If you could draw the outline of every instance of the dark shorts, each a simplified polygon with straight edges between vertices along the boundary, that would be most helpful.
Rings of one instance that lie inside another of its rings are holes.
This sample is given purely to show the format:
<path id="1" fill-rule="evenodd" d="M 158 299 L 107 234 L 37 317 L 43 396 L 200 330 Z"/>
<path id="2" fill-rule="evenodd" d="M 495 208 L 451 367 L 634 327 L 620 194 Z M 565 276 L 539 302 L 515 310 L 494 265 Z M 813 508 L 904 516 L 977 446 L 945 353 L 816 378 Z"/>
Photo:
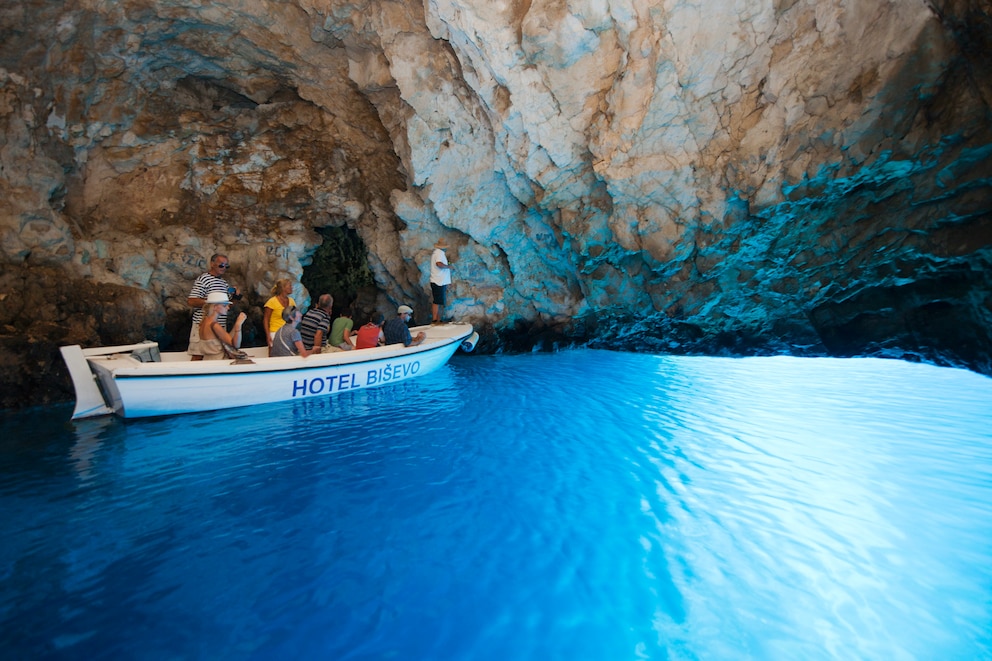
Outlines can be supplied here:
<path id="1" fill-rule="evenodd" d="M 445 300 L 447 285 L 438 285 L 434 283 L 431 283 L 431 287 L 433 296 L 433 303 L 441 306 L 445 306 Z"/>

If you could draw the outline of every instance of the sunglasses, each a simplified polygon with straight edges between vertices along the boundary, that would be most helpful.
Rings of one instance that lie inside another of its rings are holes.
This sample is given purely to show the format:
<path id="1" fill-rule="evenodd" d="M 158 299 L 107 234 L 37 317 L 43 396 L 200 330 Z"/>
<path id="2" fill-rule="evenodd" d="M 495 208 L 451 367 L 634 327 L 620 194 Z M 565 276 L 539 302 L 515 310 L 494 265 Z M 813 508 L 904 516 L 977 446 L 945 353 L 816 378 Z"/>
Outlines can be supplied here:
<path id="1" fill-rule="evenodd" d="M 216 266 L 219 268 L 223 268 L 225 269 L 230 267 L 229 263 L 221 263 Z"/>

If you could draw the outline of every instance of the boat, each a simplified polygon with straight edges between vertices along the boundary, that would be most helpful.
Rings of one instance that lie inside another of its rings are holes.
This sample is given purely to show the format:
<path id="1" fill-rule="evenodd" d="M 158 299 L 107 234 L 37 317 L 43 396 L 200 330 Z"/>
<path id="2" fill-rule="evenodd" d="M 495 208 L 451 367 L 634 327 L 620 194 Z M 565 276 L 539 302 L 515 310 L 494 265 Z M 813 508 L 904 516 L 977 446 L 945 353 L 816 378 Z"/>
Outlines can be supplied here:
<path id="1" fill-rule="evenodd" d="M 186 352 L 163 352 L 154 340 L 119 346 L 86 348 L 76 345 L 61 346 L 60 351 L 71 375 L 76 397 L 72 420 L 114 414 L 126 418 L 172 415 L 330 396 L 343 392 L 387 385 L 426 375 L 443 366 L 457 350 L 472 351 L 479 339 L 471 324 L 450 323 L 411 328 L 413 336 L 423 330 L 427 337 L 421 344 L 409 347 L 397 344 L 367 349 L 316 354 L 305 357 L 268 357 L 268 347 L 242 348 L 234 359 L 192 361 Z"/>

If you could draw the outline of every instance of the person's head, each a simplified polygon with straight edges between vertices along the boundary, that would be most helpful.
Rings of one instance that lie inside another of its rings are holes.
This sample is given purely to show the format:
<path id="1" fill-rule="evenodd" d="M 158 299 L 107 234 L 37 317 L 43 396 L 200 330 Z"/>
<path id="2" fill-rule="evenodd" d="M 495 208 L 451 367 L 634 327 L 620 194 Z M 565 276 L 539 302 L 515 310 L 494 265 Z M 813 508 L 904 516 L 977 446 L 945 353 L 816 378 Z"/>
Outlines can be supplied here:
<path id="1" fill-rule="evenodd" d="M 447 248 L 449 246 L 443 237 L 438 239 L 434 245 L 435 248 L 443 250 Z"/>
<path id="2" fill-rule="evenodd" d="M 282 318 L 285 323 L 289 325 L 295 325 L 301 320 L 301 314 L 298 308 L 294 305 L 289 305 L 282 310 Z"/>
<path id="3" fill-rule="evenodd" d="M 409 306 L 405 305 L 400 305 L 397 310 L 398 316 L 402 318 L 405 321 L 409 321 L 412 316 L 413 310 Z"/>
<path id="4" fill-rule="evenodd" d="M 334 301 L 332 295 L 324 293 L 320 295 L 317 302 L 317 307 L 326 311 L 329 312 L 332 310 Z"/>
<path id="5" fill-rule="evenodd" d="M 271 293 L 273 296 L 288 295 L 292 292 L 293 284 L 292 280 L 285 278 L 277 279 L 271 289 Z"/>
<path id="6" fill-rule="evenodd" d="M 209 292 L 203 307 L 204 313 L 209 316 L 214 313 L 215 309 L 219 313 L 226 312 L 230 304 L 227 293 L 214 291 Z"/>
<path id="7" fill-rule="evenodd" d="M 339 316 L 349 318 L 351 318 L 353 314 L 350 306 L 345 306 L 341 311 L 339 315 Z"/>
<path id="8" fill-rule="evenodd" d="M 209 272 L 216 277 L 220 277 L 225 275 L 230 266 L 230 262 L 226 255 L 216 253 L 211 256 L 209 263 Z"/>
<path id="9" fill-rule="evenodd" d="M 377 326 L 381 326 L 384 322 L 385 318 L 382 312 L 375 311 L 370 318 L 370 323 Z"/>

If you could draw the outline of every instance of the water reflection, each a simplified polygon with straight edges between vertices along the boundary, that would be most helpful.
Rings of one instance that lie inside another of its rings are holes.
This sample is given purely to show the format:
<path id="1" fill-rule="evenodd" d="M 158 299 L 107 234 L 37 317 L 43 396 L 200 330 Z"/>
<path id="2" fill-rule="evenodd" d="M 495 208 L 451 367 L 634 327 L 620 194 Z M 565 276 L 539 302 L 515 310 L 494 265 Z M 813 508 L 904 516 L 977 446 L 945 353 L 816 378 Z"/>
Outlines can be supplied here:
<path id="1" fill-rule="evenodd" d="M 84 482 L 91 480 L 95 455 L 99 450 L 103 441 L 108 437 L 108 429 L 117 422 L 114 418 L 108 417 L 81 420 L 72 423 L 75 439 L 71 447 L 69 455 L 69 462 L 75 469 L 77 476 Z"/>
<path id="2" fill-rule="evenodd" d="M 990 648 L 992 568 L 992 380 L 958 371 L 883 361 L 689 359 L 574 350 L 553 355 L 464 358 L 423 379 L 321 399 L 160 419 L 65 422 L 72 409 L 7 417 L 0 442 L 0 535 L 0 645 L 14 658 L 188 656 L 216 658 L 760 658 L 805 659 L 978 658 Z"/>
<path id="3" fill-rule="evenodd" d="M 682 573 L 677 583 L 693 614 L 690 625 L 661 617 L 660 630 L 670 638 L 723 621 L 720 636 L 727 636 L 724 604 L 713 601 L 713 586 L 747 615 L 765 623 L 759 636 L 744 627 L 729 633 L 757 655 L 784 658 L 820 656 L 824 644 L 831 657 L 883 658 L 895 654 L 937 653 L 962 641 L 947 633 L 966 613 L 948 601 L 938 615 L 928 612 L 941 596 L 955 591 L 971 604 L 988 590 L 947 574 L 937 586 L 933 582 L 949 561 L 915 549 L 921 536 L 946 535 L 970 547 L 990 538 L 989 500 L 992 473 L 989 469 L 989 381 L 975 375 L 925 366 L 887 364 L 883 362 L 780 359 L 753 361 L 660 359 L 655 401 L 643 407 L 647 423 L 657 429 L 662 441 L 641 449 L 659 471 L 658 494 L 673 519 L 660 527 L 675 557 L 692 557 L 692 574 Z M 970 509 L 970 531 L 954 523 L 953 510 Z M 966 503 L 933 505 L 962 497 L 960 484 L 972 491 Z M 818 631 L 809 641 L 796 640 L 795 631 Z M 969 466 L 960 464 L 963 447 L 972 458 Z M 921 454 L 937 453 L 921 464 Z M 892 634 L 880 641 L 878 631 Z M 960 379 L 975 386 L 962 388 Z"/>

